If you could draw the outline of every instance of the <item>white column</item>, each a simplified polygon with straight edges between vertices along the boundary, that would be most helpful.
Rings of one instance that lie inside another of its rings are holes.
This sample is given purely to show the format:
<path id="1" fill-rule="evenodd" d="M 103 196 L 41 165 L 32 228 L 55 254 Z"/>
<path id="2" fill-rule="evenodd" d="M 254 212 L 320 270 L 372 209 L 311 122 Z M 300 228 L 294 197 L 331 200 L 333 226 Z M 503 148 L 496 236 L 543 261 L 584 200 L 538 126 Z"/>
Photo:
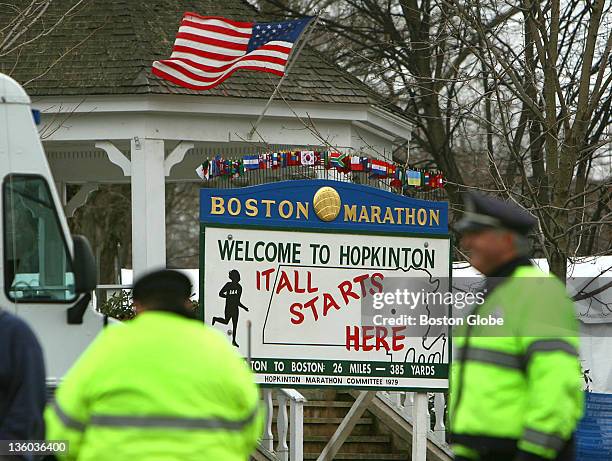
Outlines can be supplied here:
<path id="1" fill-rule="evenodd" d="M 62 206 L 66 206 L 67 201 L 66 198 L 66 186 L 64 182 L 60 180 L 61 181 L 55 181 L 55 184 L 58 195 Z"/>
<path id="2" fill-rule="evenodd" d="M 304 401 L 297 401 L 291 398 L 290 403 L 290 422 L 289 426 L 290 436 L 290 453 L 289 455 L 290 461 L 303 461 L 304 457 L 303 444 L 304 446 L 304 418 L 303 414 L 304 406 Z"/>
<path id="3" fill-rule="evenodd" d="M 135 138 L 131 140 L 131 186 L 132 208 L 132 257 L 134 278 L 149 270 L 166 266 L 165 217 L 165 183 L 164 140 Z"/>
<path id="4" fill-rule="evenodd" d="M 273 452 L 274 448 L 274 439 L 272 430 L 273 410 L 272 389 L 263 389 L 263 398 L 266 411 L 265 419 L 264 430 L 261 443 L 268 451 Z"/>
<path id="5" fill-rule="evenodd" d="M 416 392 L 414 395 L 414 405 L 412 447 L 412 461 L 426 461 L 427 447 L 427 437 L 429 430 L 428 396 L 428 394 L 424 392 Z"/>
<path id="6" fill-rule="evenodd" d="M 445 442 L 445 426 L 444 422 L 445 406 L 445 396 L 442 392 L 438 392 L 434 394 L 435 425 L 434 428 L 434 434 L 438 437 L 440 441 Z"/>
<path id="7" fill-rule="evenodd" d="M 281 390 L 277 390 L 277 397 L 278 408 L 277 419 L 277 425 L 278 439 L 276 453 L 280 461 L 289 461 L 289 449 L 287 441 L 288 429 L 289 424 L 287 408 L 288 398 Z"/>

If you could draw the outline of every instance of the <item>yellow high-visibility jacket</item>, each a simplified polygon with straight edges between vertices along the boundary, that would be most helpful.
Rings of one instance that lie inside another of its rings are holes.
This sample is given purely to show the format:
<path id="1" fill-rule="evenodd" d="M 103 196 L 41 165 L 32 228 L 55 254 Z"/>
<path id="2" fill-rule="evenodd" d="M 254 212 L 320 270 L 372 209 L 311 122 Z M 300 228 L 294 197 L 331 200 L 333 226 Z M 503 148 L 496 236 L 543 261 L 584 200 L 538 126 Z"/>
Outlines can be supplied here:
<path id="1" fill-rule="evenodd" d="M 522 266 L 515 269 L 512 275 L 495 288 L 477 312 L 482 316 L 494 315 L 504 320 L 503 326 L 474 326 L 469 330 L 455 330 L 453 341 L 456 348 L 451 369 L 449 420 L 454 453 L 475 459 L 479 459 L 479 453 L 490 449 L 502 451 L 516 449 L 547 459 L 554 459 L 572 435 L 583 412 L 582 376 L 578 354 L 579 332 L 572 301 L 568 297 L 562 284 L 554 277 L 545 275 L 536 267 Z"/>
<path id="2" fill-rule="evenodd" d="M 69 454 L 59 459 L 92 461 L 203 460 L 244 461 L 254 449 L 262 430 L 262 415 L 259 409 L 259 393 L 251 372 L 244 360 L 221 334 L 197 321 L 168 312 L 148 311 L 122 326 L 109 327 L 94 342 L 68 373 L 57 391 L 54 402 L 46 409 L 47 440 L 69 440 Z"/>

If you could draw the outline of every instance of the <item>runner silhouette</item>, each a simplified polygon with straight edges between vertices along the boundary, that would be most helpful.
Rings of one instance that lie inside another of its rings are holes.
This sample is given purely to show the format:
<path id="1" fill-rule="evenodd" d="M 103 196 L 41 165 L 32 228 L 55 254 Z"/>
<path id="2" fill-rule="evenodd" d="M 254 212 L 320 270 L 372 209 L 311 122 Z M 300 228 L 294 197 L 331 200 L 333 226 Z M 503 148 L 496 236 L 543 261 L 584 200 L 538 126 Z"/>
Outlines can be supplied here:
<path id="1" fill-rule="evenodd" d="M 231 281 L 226 283 L 220 291 L 218 295 L 222 298 L 225 298 L 225 318 L 221 317 L 213 317 L 212 322 L 212 326 L 217 322 L 227 325 L 231 319 L 233 327 L 232 336 L 232 344 L 237 347 L 239 347 L 236 341 L 236 333 L 239 314 L 239 306 L 248 312 L 248 308 L 242 304 L 240 300 L 242 292 L 242 288 L 240 284 L 240 273 L 236 270 L 231 270 L 229 273 L 229 277 Z"/>

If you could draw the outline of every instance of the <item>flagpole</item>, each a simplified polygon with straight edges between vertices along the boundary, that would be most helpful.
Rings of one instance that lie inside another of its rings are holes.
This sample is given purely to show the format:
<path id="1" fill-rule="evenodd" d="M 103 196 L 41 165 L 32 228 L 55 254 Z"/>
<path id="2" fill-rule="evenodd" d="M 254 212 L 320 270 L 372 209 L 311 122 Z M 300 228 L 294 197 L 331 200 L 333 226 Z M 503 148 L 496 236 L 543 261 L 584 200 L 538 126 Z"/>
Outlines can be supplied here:
<path id="1" fill-rule="evenodd" d="M 247 135 L 247 139 L 251 140 L 259 124 L 265 115 L 285 79 L 289 73 L 293 65 L 296 61 L 305 44 L 306 44 L 311 33 L 314 29 L 319 20 L 321 12 L 318 12 L 314 20 L 307 26 L 308 30 L 307 33 L 303 33 L 299 40 L 299 47 L 294 54 L 291 55 L 291 60 L 288 64 L 283 75 L 274 90 L 263 110 L 250 131 Z"/>

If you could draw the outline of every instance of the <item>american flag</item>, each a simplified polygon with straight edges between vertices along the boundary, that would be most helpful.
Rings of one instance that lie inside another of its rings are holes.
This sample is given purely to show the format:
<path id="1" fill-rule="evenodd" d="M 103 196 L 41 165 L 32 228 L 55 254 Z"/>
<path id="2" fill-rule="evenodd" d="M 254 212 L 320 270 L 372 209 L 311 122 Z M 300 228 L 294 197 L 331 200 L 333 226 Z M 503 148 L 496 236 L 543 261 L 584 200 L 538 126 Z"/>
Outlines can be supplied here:
<path id="1" fill-rule="evenodd" d="M 291 21 L 262 23 L 240 22 L 220 17 L 201 16 L 190 12 L 184 14 L 176 38 L 170 59 L 153 62 L 152 72 L 156 75 L 181 86 L 197 90 L 206 90 L 217 86 L 239 69 L 245 69 L 272 73 L 282 77 L 292 49 L 303 31 L 313 18 L 307 17 Z"/>

